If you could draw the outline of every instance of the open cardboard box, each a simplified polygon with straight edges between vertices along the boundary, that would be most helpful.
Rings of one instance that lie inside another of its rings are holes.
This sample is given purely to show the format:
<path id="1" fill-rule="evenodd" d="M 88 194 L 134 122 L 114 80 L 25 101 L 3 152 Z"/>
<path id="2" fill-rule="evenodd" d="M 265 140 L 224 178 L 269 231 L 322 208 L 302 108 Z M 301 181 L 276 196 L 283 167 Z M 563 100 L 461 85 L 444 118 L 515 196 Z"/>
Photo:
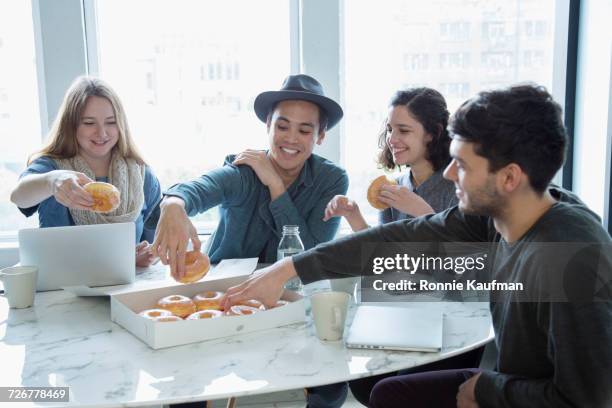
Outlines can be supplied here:
<path id="1" fill-rule="evenodd" d="M 286 290 L 281 298 L 292 303 L 283 306 L 249 315 L 243 316 L 225 316 L 213 319 L 189 320 L 170 322 L 156 322 L 138 315 L 142 310 L 155 308 L 158 300 L 163 297 L 176 294 L 192 297 L 198 293 L 208 290 L 220 291 L 224 292 L 230 287 L 239 284 L 249 276 L 239 276 L 230 278 L 192 284 L 165 287 L 111 295 L 111 320 L 120 325 L 154 349 L 181 345 L 277 327 L 303 321 L 305 317 L 304 299 L 297 293 Z"/>

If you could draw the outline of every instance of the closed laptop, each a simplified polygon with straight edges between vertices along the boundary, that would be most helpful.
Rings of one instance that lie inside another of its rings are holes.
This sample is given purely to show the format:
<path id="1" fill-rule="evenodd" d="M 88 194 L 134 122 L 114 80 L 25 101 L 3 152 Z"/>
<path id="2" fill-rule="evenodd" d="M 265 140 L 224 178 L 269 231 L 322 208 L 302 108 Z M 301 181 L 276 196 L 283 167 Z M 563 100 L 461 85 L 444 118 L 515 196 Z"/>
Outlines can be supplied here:
<path id="1" fill-rule="evenodd" d="M 135 279 L 135 223 L 118 223 L 92 225 L 28 229 L 20 230 L 18 235 L 19 241 L 20 264 L 38 266 L 37 291 L 57 290 L 64 287 L 82 285 L 91 287 L 116 285 L 132 283 Z"/>
<path id="2" fill-rule="evenodd" d="M 443 313 L 440 308 L 412 308 L 393 306 L 360 306 L 357 310 L 349 331 L 346 342 L 347 347 L 371 349 L 383 349 L 409 351 L 440 352 L 442 346 Z"/>

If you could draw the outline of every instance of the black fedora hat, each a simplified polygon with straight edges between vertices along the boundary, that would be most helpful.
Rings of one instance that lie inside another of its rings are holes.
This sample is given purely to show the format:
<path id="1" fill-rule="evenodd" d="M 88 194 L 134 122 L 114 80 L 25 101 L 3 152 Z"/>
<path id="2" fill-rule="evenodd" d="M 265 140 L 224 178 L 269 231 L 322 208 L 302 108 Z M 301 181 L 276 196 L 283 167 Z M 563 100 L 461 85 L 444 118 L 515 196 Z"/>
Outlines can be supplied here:
<path id="1" fill-rule="evenodd" d="M 283 83 L 280 91 L 269 91 L 259 94 L 254 101 L 254 109 L 257 116 L 262 122 L 266 122 L 270 108 L 280 101 L 289 100 L 302 100 L 314 103 L 326 112 L 328 119 L 327 129 L 330 129 L 339 122 L 343 115 L 343 111 L 339 104 L 333 100 L 325 96 L 321 84 L 315 79 L 307 75 L 301 74 L 288 76 Z"/>

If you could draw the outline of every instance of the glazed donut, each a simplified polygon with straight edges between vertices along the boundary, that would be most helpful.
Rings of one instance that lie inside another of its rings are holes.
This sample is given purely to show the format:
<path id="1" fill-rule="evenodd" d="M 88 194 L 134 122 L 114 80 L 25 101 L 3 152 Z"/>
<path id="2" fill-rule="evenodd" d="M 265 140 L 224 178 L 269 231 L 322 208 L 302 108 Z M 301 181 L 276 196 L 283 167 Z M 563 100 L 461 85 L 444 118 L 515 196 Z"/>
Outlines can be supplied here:
<path id="1" fill-rule="evenodd" d="M 257 300 L 253 299 L 248 299 L 250 300 L 246 300 L 235 303 L 238 305 L 242 305 L 252 307 L 257 309 L 264 310 L 266 309 L 264 304 L 261 302 Z"/>
<path id="2" fill-rule="evenodd" d="M 162 316 L 154 318 L 153 320 L 157 322 L 167 322 L 178 321 L 182 321 L 183 319 L 177 316 L 173 315 L 169 316 Z"/>
<path id="3" fill-rule="evenodd" d="M 259 312 L 261 309 L 245 305 L 238 304 L 231 306 L 229 310 L 225 313 L 231 316 L 246 315 L 250 315 Z"/>
<path id="4" fill-rule="evenodd" d="M 210 267 L 210 261 L 208 256 L 198 251 L 190 251 L 185 253 L 185 274 L 182 279 L 179 279 L 178 282 L 186 284 L 196 282 L 204 277 L 208 271 Z"/>
<path id="5" fill-rule="evenodd" d="M 156 320 L 157 318 L 164 317 L 168 317 L 173 316 L 173 313 L 168 310 L 162 309 L 156 308 L 158 309 L 148 309 L 143 311 L 138 314 L 141 316 L 152 320 Z"/>
<path id="6" fill-rule="evenodd" d="M 194 302 L 198 311 L 205 310 L 223 310 L 220 301 L 223 296 L 223 292 L 213 291 L 207 291 L 195 295 L 192 299 Z"/>
<path id="7" fill-rule="evenodd" d="M 185 296 L 179 295 L 171 295 L 163 298 L 159 300 L 157 304 L 158 308 L 166 310 L 179 317 L 183 318 L 195 312 L 196 311 L 196 307 L 193 301 L 189 298 Z"/>
<path id="8" fill-rule="evenodd" d="M 219 310 L 214 310 L 210 309 L 208 310 L 201 310 L 193 313 L 186 318 L 186 320 L 195 320 L 213 318 L 221 317 L 224 314 Z"/>
<path id="9" fill-rule="evenodd" d="M 91 211 L 103 213 L 107 213 L 116 209 L 120 203 L 120 192 L 114 185 L 102 182 L 91 182 L 86 184 L 85 184 L 83 188 L 92 195 L 94 202 L 93 206 L 91 207 Z"/>
<path id="10" fill-rule="evenodd" d="M 398 184 L 396 180 L 387 178 L 385 175 L 382 175 L 372 181 L 367 191 L 367 199 L 370 204 L 375 208 L 379 210 L 383 210 L 390 207 L 388 205 L 380 201 L 379 198 L 381 187 L 384 185 L 396 185 Z"/>

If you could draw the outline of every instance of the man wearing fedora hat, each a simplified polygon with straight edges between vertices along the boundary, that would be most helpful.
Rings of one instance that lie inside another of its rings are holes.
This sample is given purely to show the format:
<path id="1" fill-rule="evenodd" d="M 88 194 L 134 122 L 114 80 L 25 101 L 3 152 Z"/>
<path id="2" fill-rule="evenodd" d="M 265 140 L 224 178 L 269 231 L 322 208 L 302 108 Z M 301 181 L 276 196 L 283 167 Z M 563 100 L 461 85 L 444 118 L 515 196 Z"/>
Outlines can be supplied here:
<path id="1" fill-rule="evenodd" d="M 348 188 L 348 178 L 345 171 L 333 163 L 313 153 L 314 144 L 321 144 L 328 130 L 337 124 L 344 114 L 338 103 L 325 96 L 321 84 L 308 75 L 292 75 L 286 78 L 280 90 L 260 93 L 255 100 L 254 109 L 257 117 L 266 124 L 269 141 L 268 151 L 248 150 L 227 157 L 222 167 L 211 171 L 194 180 L 174 185 L 164 193 L 153 249 L 163 263 L 170 266 L 172 275 L 176 278 L 183 276 L 185 268 L 185 252 L 190 239 L 195 250 L 200 250 L 201 244 L 195 228 L 188 218 L 220 204 L 221 215 L 218 227 L 210 240 L 208 251 L 212 264 L 224 259 L 256 257 L 263 263 L 276 262 L 277 250 L 284 225 L 299 225 L 300 237 L 306 249 L 312 248 L 318 244 L 333 239 L 339 225 L 339 217 L 323 222 L 325 206 L 335 195 L 345 194 Z M 339 407 L 346 397 L 347 389 L 344 383 L 309 389 L 308 400 L 309 407 Z"/>
<path id="2" fill-rule="evenodd" d="M 247 150 L 235 155 L 227 155 L 224 166 L 209 172 L 194 180 L 174 185 L 164 193 L 154 246 L 162 262 L 170 265 L 173 276 L 180 277 L 184 274 L 184 255 L 189 239 L 197 250 L 201 246 L 196 230 L 188 218 L 220 204 L 221 219 L 209 247 L 209 255 L 212 263 L 231 258 L 259 257 L 260 262 L 276 262 L 276 250 L 282 234 L 283 225 L 298 225 L 305 249 L 333 239 L 339 224 L 337 220 L 323 221 L 325 205 L 337 194 L 347 193 L 348 178 L 344 170 L 328 160 L 312 153 L 315 144 L 321 144 L 328 130 L 337 124 L 344 114 L 340 105 L 324 95 L 321 84 L 312 77 L 300 74 L 287 77 L 279 91 L 262 92 L 255 100 L 254 107 L 257 117 L 266 124 L 269 140 L 268 151 Z"/>

